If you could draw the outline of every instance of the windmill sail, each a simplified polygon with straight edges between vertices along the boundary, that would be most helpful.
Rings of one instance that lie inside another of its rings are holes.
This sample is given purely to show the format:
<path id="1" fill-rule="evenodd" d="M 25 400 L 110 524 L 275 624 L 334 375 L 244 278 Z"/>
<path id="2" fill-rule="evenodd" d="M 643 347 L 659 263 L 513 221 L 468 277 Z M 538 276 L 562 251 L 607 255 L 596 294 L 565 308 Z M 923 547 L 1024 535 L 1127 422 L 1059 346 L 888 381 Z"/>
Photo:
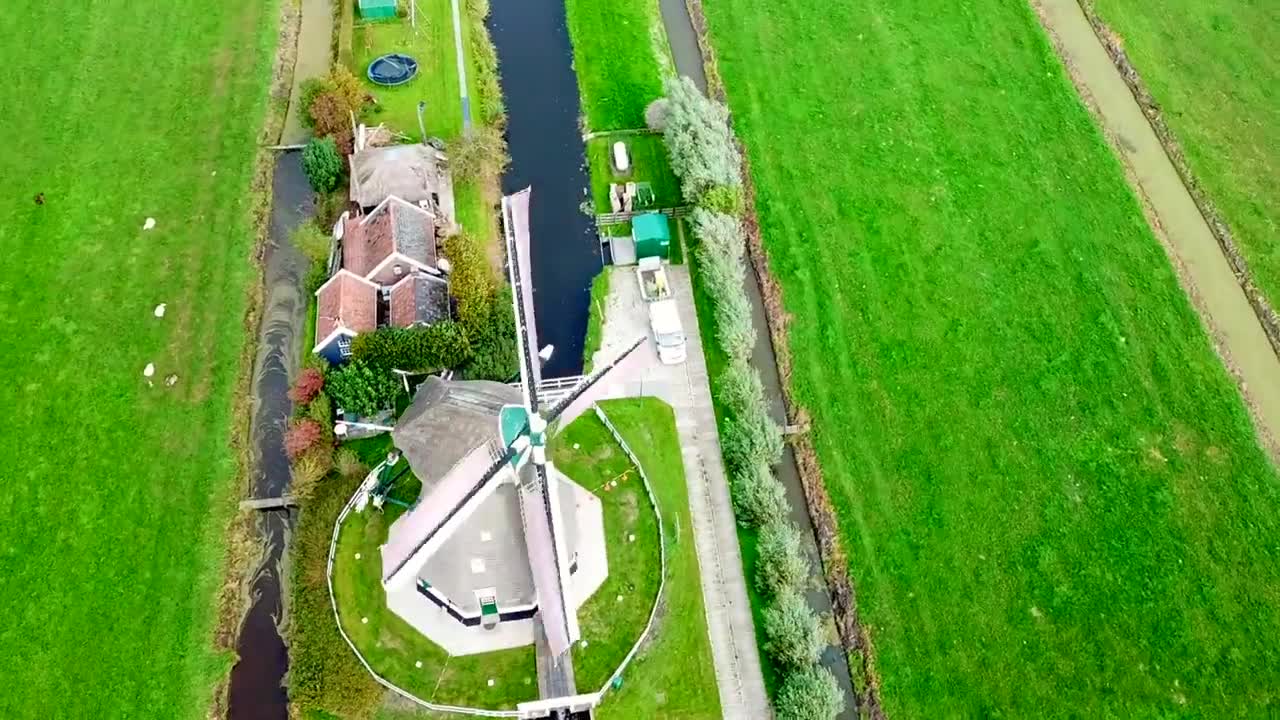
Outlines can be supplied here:
<path id="1" fill-rule="evenodd" d="M 540 360 L 537 356 L 539 349 L 534 312 L 532 276 L 530 261 L 529 205 L 531 189 L 526 188 L 502 199 L 503 224 L 508 263 L 508 273 L 513 292 L 513 307 L 517 328 L 518 351 L 521 377 L 526 406 L 532 414 L 538 410 L 537 388 L 541 382 Z"/>
<path id="2" fill-rule="evenodd" d="M 563 522 L 557 502 L 557 489 L 549 480 L 547 465 L 530 462 L 522 468 L 519 493 L 527 548 L 543 628 L 552 654 L 558 656 L 568 650 L 570 645 L 579 635 L 575 613 L 569 610 L 567 580 L 568 574 L 566 540 Z"/>
<path id="3" fill-rule="evenodd" d="M 521 452 L 521 447 L 514 444 L 504 449 L 495 444 L 484 444 L 475 448 L 445 475 L 433 493 L 431 503 L 420 503 L 405 515 L 398 519 L 382 552 L 383 571 L 382 576 L 384 584 L 390 583 L 419 551 L 484 488 Z"/>
<path id="4" fill-rule="evenodd" d="M 601 367 L 584 379 L 548 411 L 546 418 L 548 422 L 561 419 L 563 428 L 594 403 L 607 395 L 610 386 L 599 382 L 607 375 L 612 374 L 614 380 L 624 382 L 631 379 L 643 366 L 642 354 L 636 352 L 638 348 L 646 342 L 646 338 L 640 337 L 624 350 L 615 359 Z"/>

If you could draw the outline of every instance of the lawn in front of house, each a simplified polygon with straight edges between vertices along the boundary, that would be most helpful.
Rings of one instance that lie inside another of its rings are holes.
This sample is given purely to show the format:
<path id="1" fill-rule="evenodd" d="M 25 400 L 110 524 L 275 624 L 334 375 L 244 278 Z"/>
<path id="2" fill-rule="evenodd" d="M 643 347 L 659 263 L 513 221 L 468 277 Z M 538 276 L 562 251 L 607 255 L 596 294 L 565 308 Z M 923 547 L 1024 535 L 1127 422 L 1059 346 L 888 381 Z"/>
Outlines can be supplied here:
<path id="1" fill-rule="evenodd" d="M 579 692 L 596 692 L 604 686 L 641 634 L 656 600 L 661 574 L 657 519 L 650 504 L 638 471 L 595 414 L 589 411 L 556 436 L 553 448 L 553 461 L 561 472 L 596 495 L 602 501 L 608 570 L 607 579 L 577 612 L 583 640 L 573 646 L 574 675 Z M 679 460 L 677 447 L 674 455 L 664 459 L 668 462 Z"/>
<path id="2" fill-rule="evenodd" d="M 721 717 L 718 689 L 711 654 L 697 558 L 688 508 L 688 492 L 673 411 L 668 405 L 651 397 L 604 401 L 599 404 L 645 468 L 661 513 L 667 557 L 666 585 L 653 635 L 633 660 L 623 677 L 622 688 L 609 692 L 595 714 L 602 720 L 626 720 L 639 717 L 668 717 L 701 720 Z M 592 435 L 605 431 L 594 416 L 588 413 L 574 423 L 595 424 Z"/>
<path id="3" fill-rule="evenodd" d="M 381 546 L 386 543 L 389 526 L 404 510 L 388 502 L 382 512 L 369 508 L 363 513 L 351 513 L 341 528 L 334 565 L 334 592 L 343 628 L 375 671 L 392 682 L 428 702 L 488 709 L 514 709 L 517 703 L 537 699 L 538 693 L 534 649 L 533 645 L 499 651 L 452 657 L 386 607 L 386 596 L 381 581 Z M 417 498 L 399 492 L 396 499 L 411 503 Z"/>
<path id="4" fill-rule="evenodd" d="M 448 0 L 417 3 L 419 19 L 416 29 L 407 18 L 372 21 L 357 20 L 353 30 L 353 74 L 360 78 L 377 102 L 366 111 L 362 120 L 371 126 L 381 123 L 416 140 L 420 139 L 417 109 L 418 101 L 425 101 L 424 122 L 428 136 L 454 138 L 462 133 L 460 89 L 454 46 L 451 7 Z M 419 62 L 419 73 L 405 85 L 384 87 L 367 80 L 367 67 L 376 58 L 387 53 L 402 53 L 412 57 Z"/>
<path id="5" fill-rule="evenodd" d="M 675 207 L 683 204 L 678 181 L 671 169 L 666 149 L 661 134 L 626 134 L 592 138 L 587 144 L 587 154 L 592 186 L 592 194 L 597 214 L 613 212 L 609 197 L 609 187 L 611 183 L 646 183 L 653 194 L 653 200 L 644 206 L 636 205 L 635 210 L 655 209 Z M 626 144 L 631 166 L 627 173 L 616 173 L 612 158 L 612 145 L 620 141 Z"/>
<path id="6" fill-rule="evenodd" d="M 1249 417 L 1111 155 L 1027 5 L 986 0 L 960 4 L 923 0 L 818 5 L 800 1 L 704 0 L 735 125 L 749 155 L 761 233 L 790 318 L 791 384 L 812 418 L 812 433 L 857 589 L 860 615 L 870 634 L 888 717 L 925 717 L 943 708 L 958 716 L 1239 716 L 1276 707 L 1280 674 L 1280 513 L 1280 481 L 1255 439 Z"/>
<path id="7" fill-rule="evenodd" d="M 228 572 L 227 532 L 248 481 L 239 464 L 247 421 L 246 345 L 257 327 L 245 318 L 259 287 L 253 216 L 268 199 L 250 188 L 262 139 L 280 7 L 273 1 L 154 3 L 8 0 L 0 27 L 0 101 L 11 146 L 0 158 L 0 301 L 3 431 L 0 441 L 6 467 L 0 487 L 0 614 L 1 675 L 0 718 L 205 718 L 236 657 L 215 647 L 215 632 L 232 632 L 233 617 L 218 629 L 217 602 Z M 150 383 L 142 374 L 149 362 L 156 370 Z M 159 303 L 168 304 L 163 319 L 152 314 Z"/>
<path id="8" fill-rule="evenodd" d="M 1280 99 L 1275 90 L 1280 80 L 1280 55 L 1275 51 L 1280 33 L 1280 3 L 1234 0 L 1206 3 L 1193 0 L 1172 0 L 1155 4 L 1133 0 L 1094 0 L 1099 14 L 1123 40 L 1124 48 L 1155 99 L 1188 158 L 1193 171 L 1232 230 L 1257 283 L 1274 307 L 1280 307 Z"/>
<path id="9" fill-rule="evenodd" d="M 661 22 L 657 0 L 641 0 L 623 3 L 600 0 L 566 0 L 566 15 L 574 52 L 574 66 L 577 74 L 586 132 L 644 128 L 644 107 L 662 95 L 661 77 L 671 74 L 670 52 Z"/>

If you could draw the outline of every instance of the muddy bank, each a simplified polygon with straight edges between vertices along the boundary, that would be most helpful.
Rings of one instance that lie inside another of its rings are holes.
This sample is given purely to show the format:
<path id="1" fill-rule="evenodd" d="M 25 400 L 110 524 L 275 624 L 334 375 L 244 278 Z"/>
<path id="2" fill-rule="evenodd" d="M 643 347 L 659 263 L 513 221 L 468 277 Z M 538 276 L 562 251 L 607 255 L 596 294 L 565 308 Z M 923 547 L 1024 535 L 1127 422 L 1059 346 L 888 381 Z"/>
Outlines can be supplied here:
<path id="1" fill-rule="evenodd" d="M 253 379 L 253 417 L 251 428 L 254 464 L 249 492 L 250 497 L 274 497 L 287 491 L 290 480 L 289 464 L 283 448 L 283 432 L 293 407 L 287 395 L 291 376 L 298 365 L 306 305 L 303 284 L 306 263 L 288 241 L 291 231 L 310 217 L 314 209 L 310 189 L 302 170 L 300 153 L 283 153 L 277 158 L 273 180 L 273 201 L 268 239 L 263 256 L 265 293 Z M 233 720 L 283 720 L 288 717 L 287 695 L 282 684 L 288 668 L 288 656 L 279 625 L 285 613 L 282 595 L 283 559 L 293 519 L 290 511 L 262 512 L 257 521 L 268 548 L 251 586 L 252 604 L 242 624 L 237 645 L 239 660 L 230 674 L 229 717 Z"/>
<path id="2" fill-rule="evenodd" d="M 501 184 L 505 194 L 531 186 L 530 222 L 535 315 L 541 343 L 555 345 L 555 353 L 543 369 L 544 378 L 580 374 L 589 307 L 591 282 L 603 266 L 592 219 L 579 209 L 589 197 L 584 146 L 579 126 L 580 100 L 562 0 L 493 0 L 486 25 L 497 53 L 507 119 L 507 139 L 511 162 Z"/>

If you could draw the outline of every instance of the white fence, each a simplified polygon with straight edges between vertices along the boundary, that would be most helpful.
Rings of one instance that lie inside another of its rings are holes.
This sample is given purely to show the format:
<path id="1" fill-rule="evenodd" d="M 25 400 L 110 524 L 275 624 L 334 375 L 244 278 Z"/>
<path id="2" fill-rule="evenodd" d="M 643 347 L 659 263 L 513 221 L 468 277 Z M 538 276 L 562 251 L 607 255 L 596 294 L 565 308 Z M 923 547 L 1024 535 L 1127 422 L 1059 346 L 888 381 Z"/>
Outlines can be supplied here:
<path id="1" fill-rule="evenodd" d="M 660 569 L 660 581 L 656 597 L 644 630 L 638 638 L 622 662 L 599 691 L 602 698 L 609 690 L 618 677 L 622 674 L 649 636 L 652 631 L 665 589 L 666 571 L 666 544 L 664 528 L 661 512 L 642 464 L 621 435 L 609 420 L 598 404 L 592 406 L 595 413 L 637 469 L 656 518 L 659 541 Z"/>
<path id="2" fill-rule="evenodd" d="M 354 507 L 362 491 L 358 487 L 340 513 L 334 525 L 326 566 L 326 577 L 331 607 L 339 633 L 364 668 L 380 685 L 429 710 L 483 717 L 524 718 L 545 715 L 543 707 L 552 701 L 537 701 L 521 703 L 518 710 L 490 710 L 433 703 L 422 699 L 384 678 L 372 668 L 345 631 L 337 606 L 333 585 L 333 569 L 339 535 L 343 523 Z M 665 589 L 666 571 L 666 543 L 662 516 L 647 475 L 638 458 L 598 405 L 593 405 L 594 411 L 637 470 L 656 518 L 659 541 L 660 579 L 658 590 L 645 627 L 622 662 L 598 692 L 574 698 L 588 701 L 592 705 L 597 705 L 628 666 L 652 632 Z"/>

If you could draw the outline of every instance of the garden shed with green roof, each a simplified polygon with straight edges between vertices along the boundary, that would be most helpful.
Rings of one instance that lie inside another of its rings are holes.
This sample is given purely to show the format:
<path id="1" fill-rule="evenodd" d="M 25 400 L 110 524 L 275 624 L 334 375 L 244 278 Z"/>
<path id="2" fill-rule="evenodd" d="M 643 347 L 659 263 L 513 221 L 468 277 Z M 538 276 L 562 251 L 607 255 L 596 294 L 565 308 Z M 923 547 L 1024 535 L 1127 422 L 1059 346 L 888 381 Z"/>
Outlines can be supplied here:
<path id="1" fill-rule="evenodd" d="M 362 19 L 380 19 L 395 18 L 397 15 L 397 0 L 358 0 L 358 4 L 359 14 Z"/>
<path id="2" fill-rule="evenodd" d="M 671 232 L 669 220 L 666 216 L 660 213 L 643 213 L 634 217 L 632 221 L 633 234 L 636 258 L 657 257 L 664 258 L 668 257 L 671 238 Z"/>

